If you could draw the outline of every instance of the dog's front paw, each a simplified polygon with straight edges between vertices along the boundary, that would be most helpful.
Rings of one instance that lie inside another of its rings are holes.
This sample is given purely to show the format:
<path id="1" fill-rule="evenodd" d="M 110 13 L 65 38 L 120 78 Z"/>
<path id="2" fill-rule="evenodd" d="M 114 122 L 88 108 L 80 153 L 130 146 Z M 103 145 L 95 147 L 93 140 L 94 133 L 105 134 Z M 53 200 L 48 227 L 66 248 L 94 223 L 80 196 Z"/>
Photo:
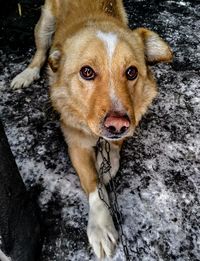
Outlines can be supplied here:
<path id="1" fill-rule="evenodd" d="M 40 75 L 39 74 L 39 68 L 37 67 L 33 67 L 35 68 L 27 68 L 22 72 L 19 74 L 12 80 L 11 85 L 12 88 L 17 89 L 22 87 L 26 87 L 30 85 L 33 81 L 39 79 Z"/>
<path id="2" fill-rule="evenodd" d="M 87 231 L 88 238 L 91 245 L 94 251 L 98 258 L 110 257 L 113 255 L 118 238 L 118 234 L 115 228 L 112 218 L 108 209 L 104 202 L 99 198 L 98 193 L 99 192 L 93 192 L 97 194 L 95 195 L 93 193 L 93 200 L 90 200 L 90 206 L 89 219 Z"/>
<path id="3" fill-rule="evenodd" d="M 87 232 L 89 241 L 94 251 L 98 258 L 110 257 L 113 255 L 117 241 L 118 237 L 118 234 L 115 228 L 113 223 L 105 225 L 97 224 L 88 224 L 88 227 Z"/>

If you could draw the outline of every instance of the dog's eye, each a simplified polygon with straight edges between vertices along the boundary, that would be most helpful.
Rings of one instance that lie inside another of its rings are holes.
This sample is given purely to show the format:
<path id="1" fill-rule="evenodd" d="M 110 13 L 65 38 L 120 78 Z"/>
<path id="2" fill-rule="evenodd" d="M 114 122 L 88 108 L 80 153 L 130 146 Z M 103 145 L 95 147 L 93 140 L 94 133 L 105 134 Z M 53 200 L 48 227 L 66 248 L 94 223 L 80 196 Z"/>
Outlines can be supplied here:
<path id="1" fill-rule="evenodd" d="M 81 77 L 86 80 L 94 80 L 94 79 L 96 76 L 96 74 L 93 69 L 89 66 L 85 66 L 81 68 L 80 73 Z"/>
<path id="2" fill-rule="evenodd" d="M 126 73 L 126 78 L 129 80 L 133 80 L 137 78 L 138 72 L 137 68 L 135 66 L 131 66 L 126 70 L 125 75 Z"/>

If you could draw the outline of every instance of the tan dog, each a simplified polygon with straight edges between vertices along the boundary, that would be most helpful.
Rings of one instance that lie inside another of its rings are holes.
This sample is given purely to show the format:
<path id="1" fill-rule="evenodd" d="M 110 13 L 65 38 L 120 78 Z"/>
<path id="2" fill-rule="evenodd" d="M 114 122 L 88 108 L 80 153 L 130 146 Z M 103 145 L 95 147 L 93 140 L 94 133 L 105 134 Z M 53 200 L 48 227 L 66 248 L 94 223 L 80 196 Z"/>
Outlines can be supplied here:
<path id="1" fill-rule="evenodd" d="M 39 78 L 39 72 L 45 61 L 48 49 L 50 48 L 49 65 L 51 92 L 51 99 L 56 110 L 60 113 L 63 133 L 67 142 L 72 163 L 80 178 L 81 184 L 89 199 L 89 218 L 87 232 L 89 241 L 98 257 L 112 256 L 118 237 L 109 211 L 99 197 L 97 187 L 97 172 L 100 164 L 95 155 L 94 147 L 100 135 L 110 141 L 111 147 L 112 177 L 116 174 L 119 166 L 119 154 L 122 143 L 125 137 L 132 136 L 135 128 L 148 106 L 156 95 L 156 84 L 147 64 L 154 62 L 171 61 L 172 53 L 167 44 L 154 32 L 141 28 L 131 31 L 128 27 L 126 14 L 121 0 L 79 0 L 75 1 L 65 0 L 46 0 L 41 17 L 35 29 L 35 35 L 37 51 L 31 63 L 26 70 L 14 78 L 11 85 L 15 88 L 28 85 L 34 80 Z M 108 201 L 106 189 L 104 188 L 104 197 Z M 104 177 L 105 184 L 109 181 L 109 177 Z"/>

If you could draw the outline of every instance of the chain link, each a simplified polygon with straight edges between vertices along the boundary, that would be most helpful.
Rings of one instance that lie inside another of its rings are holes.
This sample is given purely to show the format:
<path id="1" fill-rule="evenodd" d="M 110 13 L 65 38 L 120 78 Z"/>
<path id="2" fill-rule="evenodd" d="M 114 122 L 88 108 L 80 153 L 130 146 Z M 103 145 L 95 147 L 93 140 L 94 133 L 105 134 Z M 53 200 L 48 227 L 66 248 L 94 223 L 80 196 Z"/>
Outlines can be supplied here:
<path id="1" fill-rule="evenodd" d="M 129 252 L 127 239 L 124 233 L 122 225 L 122 215 L 120 211 L 120 208 L 118 203 L 116 190 L 114 181 L 113 181 L 110 170 L 112 169 L 110 158 L 110 143 L 102 138 L 100 137 L 97 142 L 96 149 L 97 147 L 97 153 L 100 153 L 102 160 L 99 171 L 98 176 L 98 191 L 100 199 L 103 201 L 109 210 L 112 216 L 115 220 L 117 224 L 119 231 L 119 237 L 121 241 L 124 253 L 125 256 L 127 261 L 131 261 Z M 108 174 L 110 177 L 109 187 L 111 192 L 112 192 L 112 199 L 110 205 L 107 202 L 104 198 L 103 189 L 104 185 L 103 178 L 104 174 Z M 105 154 L 104 156 L 104 152 L 105 150 Z"/>

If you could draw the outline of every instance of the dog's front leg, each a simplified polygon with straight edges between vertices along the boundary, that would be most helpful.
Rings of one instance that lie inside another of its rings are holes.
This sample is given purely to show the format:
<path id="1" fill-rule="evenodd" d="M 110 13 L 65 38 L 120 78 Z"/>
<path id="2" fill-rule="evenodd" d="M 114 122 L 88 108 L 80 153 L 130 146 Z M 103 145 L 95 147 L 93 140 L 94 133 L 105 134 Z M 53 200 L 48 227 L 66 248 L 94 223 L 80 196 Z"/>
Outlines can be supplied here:
<path id="1" fill-rule="evenodd" d="M 56 25 L 56 19 L 52 11 L 52 3 L 53 1 L 46 0 L 45 3 L 44 7 L 42 9 L 42 13 L 40 18 L 35 28 L 35 34 L 36 52 L 31 62 L 28 67 L 14 78 L 11 83 L 11 87 L 15 88 L 15 89 L 28 86 L 35 80 L 39 79 L 40 75 L 40 71 L 45 62 L 45 61 L 47 57 L 47 52 L 50 46 L 52 41 L 52 37 L 55 31 Z"/>
<path id="2" fill-rule="evenodd" d="M 89 199 L 89 217 L 87 231 L 89 241 L 93 248 L 95 253 L 98 258 L 102 258 L 106 256 L 111 257 L 114 251 L 115 246 L 117 242 L 118 235 L 113 222 L 112 218 L 108 209 L 106 205 L 99 197 L 97 185 L 97 174 L 95 164 L 95 153 L 93 148 L 85 148 L 72 145 L 74 146 L 69 146 L 69 152 L 73 165 L 77 172 L 80 178 L 81 183 L 83 188 L 87 194 Z M 102 189 L 105 201 L 109 204 L 108 195 L 104 186 Z"/>

